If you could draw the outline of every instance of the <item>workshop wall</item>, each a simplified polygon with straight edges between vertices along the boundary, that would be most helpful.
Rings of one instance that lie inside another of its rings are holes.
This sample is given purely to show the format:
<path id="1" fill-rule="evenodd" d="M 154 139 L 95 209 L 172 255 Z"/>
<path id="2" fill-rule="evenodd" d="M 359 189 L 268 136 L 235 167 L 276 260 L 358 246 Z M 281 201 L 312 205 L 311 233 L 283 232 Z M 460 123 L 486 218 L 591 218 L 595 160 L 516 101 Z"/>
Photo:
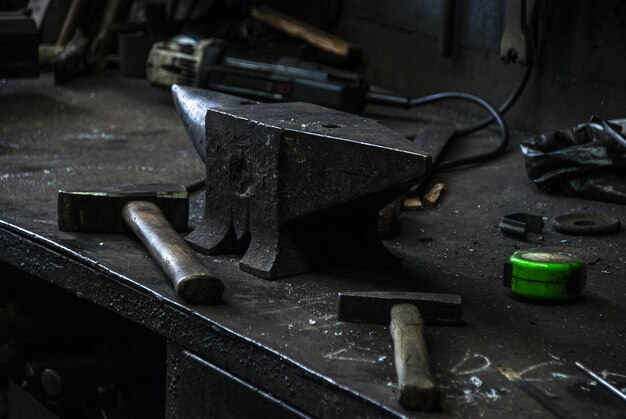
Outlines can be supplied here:
<path id="1" fill-rule="evenodd" d="M 460 90 L 481 95 L 496 105 L 502 103 L 519 82 L 524 71 L 520 65 L 503 63 L 499 58 L 500 40 L 503 32 L 507 2 L 499 0 L 464 0 L 455 2 L 456 18 L 452 54 L 447 58 L 440 55 L 441 24 L 444 0 L 398 0 L 392 4 L 371 0 L 346 0 L 338 33 L 364 47 L 366 72 L 373 83 L 408 95 L 419 96 L 442 91 Z M 626 58 L 623 53 L 626 40 L 626 0 L 605 0 L 598 2 L 579 0 L 566 1 L 546 0 L 540 15 L 540 42 L 533 76 L 519 102 L 507 118 L 512 127 L 536 132 L 561 128 L 587 121 L 592 114 L 608 118 L 623 117 L 626 103 L 626 74 L 623 70 Z M 529 10 L 535 2 L 528 0 Z"/>

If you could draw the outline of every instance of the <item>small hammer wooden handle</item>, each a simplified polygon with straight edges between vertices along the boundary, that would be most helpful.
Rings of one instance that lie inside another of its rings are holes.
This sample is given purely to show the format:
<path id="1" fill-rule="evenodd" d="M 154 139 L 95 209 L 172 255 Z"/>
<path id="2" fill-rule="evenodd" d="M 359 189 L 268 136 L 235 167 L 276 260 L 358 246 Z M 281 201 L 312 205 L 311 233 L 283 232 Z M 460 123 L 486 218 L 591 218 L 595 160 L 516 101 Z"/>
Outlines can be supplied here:
<path id="1" fill-rule="evenodd" d="M 425 329 L 424 322 L 416 306 L 409 304 L 399 304 L 392 307 L 391 314 L 390 332 L 394 343 L 394 353 L 395 363 L 398 379 L 399 401 L 401 405 L 407 409 L 416 410 L 430 410 L 437 406 L 439 398 L 439 391 L 432 377 L 429 366 L 429 359 L 425 339 Z"/>
<path id="2" fill-rule="evenodd" d="M 146 246 L 151 254 L 171 280 L 178 295 L 191 304 L 204 305 L 215 304 L 219 302 L 224 289 L 223 283 L 201 262 L 180 235 L 174 230 L 158 207 L 153 203 L 145 201 L 132 201 L 123 206 L 122 215 L 127 224 Z"/>

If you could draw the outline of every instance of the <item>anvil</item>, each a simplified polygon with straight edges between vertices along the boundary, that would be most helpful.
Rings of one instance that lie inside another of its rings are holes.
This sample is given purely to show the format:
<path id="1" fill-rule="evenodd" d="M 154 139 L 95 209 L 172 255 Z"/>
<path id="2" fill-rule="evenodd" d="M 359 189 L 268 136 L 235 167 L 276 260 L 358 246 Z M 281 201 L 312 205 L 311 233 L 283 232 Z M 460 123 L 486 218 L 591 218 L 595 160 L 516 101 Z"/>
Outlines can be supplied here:
<path id="1" fill-rule="evenodd" d="M 375 120 L 307 103 L 260 103 L 221 93 L 174 85 L 172 89 L 174 100 L 189 135 L 206 166 L 206 200 L 202 222 L 185 238 L 193 248 L 210 255 L 245 252 L 240 262 L 240 269 L 264 278 L 273 279 L 307 272 L 320 265 L 377 266 L 398 263 L 378 238 L 377 219 L 379 210 L 431 172 L 431 157 L 401 135 L 385 127 Z"/>

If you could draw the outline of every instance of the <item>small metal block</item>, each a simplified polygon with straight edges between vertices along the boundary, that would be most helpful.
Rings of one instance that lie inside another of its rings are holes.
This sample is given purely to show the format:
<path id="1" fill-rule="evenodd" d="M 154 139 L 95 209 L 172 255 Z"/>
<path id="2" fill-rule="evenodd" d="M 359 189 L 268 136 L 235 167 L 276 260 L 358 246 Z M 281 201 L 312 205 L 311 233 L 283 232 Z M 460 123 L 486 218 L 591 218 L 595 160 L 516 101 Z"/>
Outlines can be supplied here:
<path id="1" fill-rule="evenodd" d="M 58 226 L 61 231 L 71 231 L 117 233 L 122 233 L 130 231 L 122 217 L 122 209 L 127 202 L 134 201 L 147 201 L 156 204 L 166 217 L 175 230 L 186 230 L 188 226 L 189 203 L 187 190 L 182 185 L 174 184 L 137 184 L 102 188 L 97 190 L 80 190 L 70 191 L 60 190 L 58 194 Z"/>
<path id="2" fill-rule="evenodd" d="M 541 216 L 524 213 L 517 213 L 503 216 L 499 224 L 499 227 L 502 232 L 520 236 L 526 239 L 528 232 L 536 233 L 538 234 L 542 233 L 544 224 Z"/>

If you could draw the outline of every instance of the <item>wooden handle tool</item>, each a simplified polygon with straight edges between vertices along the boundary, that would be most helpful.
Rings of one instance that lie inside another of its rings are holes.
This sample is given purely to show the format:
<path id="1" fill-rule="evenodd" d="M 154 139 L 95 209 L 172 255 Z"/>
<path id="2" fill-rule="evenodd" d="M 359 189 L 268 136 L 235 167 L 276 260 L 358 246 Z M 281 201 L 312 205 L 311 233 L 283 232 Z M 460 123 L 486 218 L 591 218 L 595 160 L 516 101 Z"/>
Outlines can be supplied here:
<path id="1" fill-rule="evenodd" d="M 132 201 L 123 206 L 122 213 L 123 219 L 144 244 L 155 259 L 171 280 L 178 295 L 191 304 L 206 305 L 219 303 L 224 288 L 223 283 L 199 260 L 193 251 L 176 231 L 171 226 L 157 205 L 151 202 L 143 201 Z"/>
<path id="2" fill-rule="evenodd" d="M 347 41 L 337 36 L 322 30 L 298 19 L 274 9 L 267 7 L 254 7 L 251 11 L 251 16 L 255 19 L 275 28 L 291 36 L 302 40 L 318 48 L 344 58 L 360 54 L 359 48 Z"/>
<path id="3" fill-rule="evenodd" d="M 426 345 L 424 322 L 416 306 L 409 304 L 396 304 L 391 310 L 390 332 L 393 340 L 395 364 L 398 378 L 399 401 L 401 405 L 407 409 L 416 410 L 431 410 L 437 406 L 439 399 L 439 391 L 432 377 L 429 366 L 429 358 Z"/>

